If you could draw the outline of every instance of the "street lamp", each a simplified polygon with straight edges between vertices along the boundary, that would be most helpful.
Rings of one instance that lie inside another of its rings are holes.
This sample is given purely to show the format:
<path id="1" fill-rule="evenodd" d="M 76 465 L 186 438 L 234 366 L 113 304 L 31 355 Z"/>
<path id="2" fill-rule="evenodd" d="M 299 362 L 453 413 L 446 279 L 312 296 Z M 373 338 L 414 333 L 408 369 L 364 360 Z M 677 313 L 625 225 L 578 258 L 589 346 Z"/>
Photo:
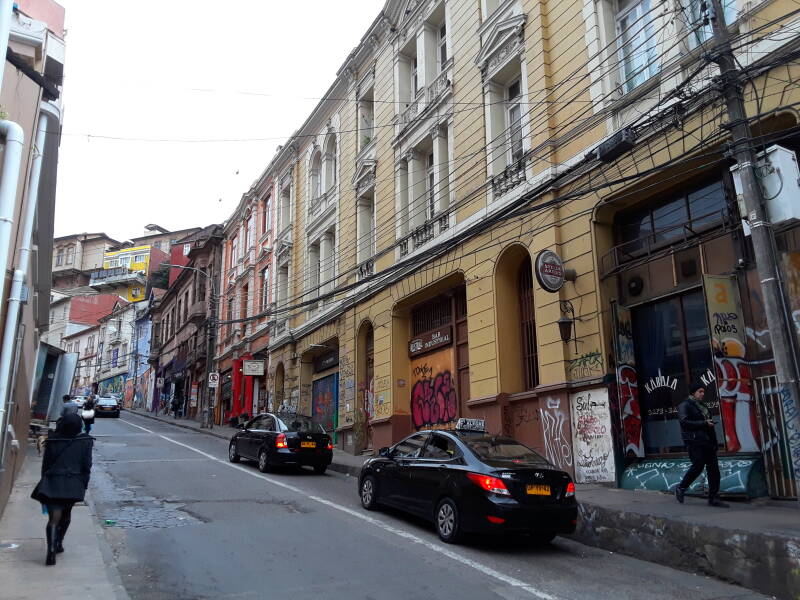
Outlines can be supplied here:
<path id="1" fill-rule="evenodd" d="M 197 272 L 208 278 L 210 282 L 212 291 L 209 304 L 209 311 L 210 315 L 206 320 L 208 343 L 206 365 L 206 375 L 205 379 L 206 395 L 201 412 L 203 415 L 201 422 L 201 428 L 207 427 L 209 429 L 213 427 L 213 412 L 214 404 L 211 398 L 211 387 L 209 387 L 208 374 L 214 371 L 213 361 L 213 357 L 215 350 L 215 342 L 217 330 L 216 308 L 216 303 L 219 296 L 216 282 L 212 275 L 203 270 L 193 267 L 186 266 L 167 263 L 160 263 L 160 266 L 175 268 Z"/>

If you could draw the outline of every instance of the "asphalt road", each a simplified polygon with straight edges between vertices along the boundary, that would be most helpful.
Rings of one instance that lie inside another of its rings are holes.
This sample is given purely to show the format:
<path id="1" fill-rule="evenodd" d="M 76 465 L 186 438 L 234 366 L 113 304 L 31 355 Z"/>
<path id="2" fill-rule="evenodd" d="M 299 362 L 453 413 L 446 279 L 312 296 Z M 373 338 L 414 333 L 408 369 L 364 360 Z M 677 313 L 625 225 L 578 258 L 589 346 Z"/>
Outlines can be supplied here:
<path id="1" fill-rule="evenodd" d="M 163 600 L 299 598 L 386 600 L 593 599 L 744 599 L 767 598 L 755 592 L 559 538 L 542 549 L 518 540 L 472 540 L 460 547 L 442 544 L 429 524 L 394 512 L 367 512 L 360 507 L 354 478 L 334 473 L 318 476 L 310 470 L 263 475 L 251 464 L 234 465 L 227 462 L 227 441 L 123 412 L 122 419 L 98 419 L 92 432 L 97 438 L 91 488 L 93 501 L 113 551 L 114 564 L 131 599 Z"/>

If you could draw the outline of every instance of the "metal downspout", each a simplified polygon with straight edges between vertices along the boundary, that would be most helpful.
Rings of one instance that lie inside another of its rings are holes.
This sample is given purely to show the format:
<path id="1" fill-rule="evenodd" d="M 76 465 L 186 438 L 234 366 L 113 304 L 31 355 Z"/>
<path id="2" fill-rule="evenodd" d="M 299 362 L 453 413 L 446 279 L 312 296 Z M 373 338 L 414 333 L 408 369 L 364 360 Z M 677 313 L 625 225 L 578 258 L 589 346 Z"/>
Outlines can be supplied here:
<path id="1" fill-rule="evenodd" d="M 2 341 L 0 348 L 0 427 L 0 468 L 4 465 L 7 431 L 6 423 L 12 367 L 14 362 L 16 339 L 23 296 L 24 286 L 29 266 L 33 233 L 38 202 L 38 194 L 44 147 L 46 139 L 48 116 L 40 110 L 33 157 L 24 208 L 23 225 L 20 238 L 21 244 L 18 250 L 17 265 L 13 275 Z"/>

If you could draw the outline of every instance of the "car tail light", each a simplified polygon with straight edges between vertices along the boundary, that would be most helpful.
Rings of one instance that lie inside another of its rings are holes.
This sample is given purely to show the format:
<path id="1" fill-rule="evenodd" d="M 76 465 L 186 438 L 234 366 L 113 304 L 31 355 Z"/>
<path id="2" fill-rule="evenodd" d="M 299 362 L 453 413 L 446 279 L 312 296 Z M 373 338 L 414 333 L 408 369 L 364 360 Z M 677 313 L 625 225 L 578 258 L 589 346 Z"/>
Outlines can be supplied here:
<path id="1" fill-rule="evenodd" d="M 494 516 L 487 516 L 487 520 L 491 523 L 496 524 L 502 524 L 506 521 L 504 520 L 506 519 L 498 517 Z"/>
<path id="2" fill-rule="evenodd" d="M 282 433 L 277 436 L 276 441 L 276 448 L 287 448 L 288 446 L 285 434 Z"/>
<path id="3" fill-rule="evenodd" d="M 328 441 L 327 448 L 327 450 L 333 450 L 333 446 L 332 441 Z"/>
<path id="4" fill-rule="evenodd" d="M 467 473 L 468 478 L 474 483 L 483 489 L 489 492 L 501 495 L 510 495 L 510 494 L 503 481 L 496 477 L 473 473 Z"/>
<path id="5" fill-rule="evenodd" d="M 569 498 L 570 497 L 574 497 L 575 495 L 575 486 L 573 482 L 569 482 L 567 485 L 566 490 L 565 497 Z"/>

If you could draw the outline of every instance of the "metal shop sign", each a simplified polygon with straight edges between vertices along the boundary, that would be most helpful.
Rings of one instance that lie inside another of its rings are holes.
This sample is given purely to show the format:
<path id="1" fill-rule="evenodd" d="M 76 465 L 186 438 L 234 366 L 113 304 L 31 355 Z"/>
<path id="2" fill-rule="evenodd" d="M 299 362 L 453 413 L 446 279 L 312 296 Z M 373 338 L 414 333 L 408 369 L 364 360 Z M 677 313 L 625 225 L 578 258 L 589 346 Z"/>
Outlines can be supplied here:
<path id="1" fill-rule="evenodd" d="M 242 369 L 243 375 L 248 376 L 264 376 L 264 360 L 244 360 L 242 365 Z"/>
<path id="2" fill-rule="evenodd" d="M 565 278 L 565 272 L 562 259 L 554 252 L 550 250 L 543 250 L 537 254 L 535 262 L 535 272 L 537 280 L 541 287 L 545 290 L 552 293 L 558 292 L 564 284 Z"/>
<path id="3" fill-rule="evenodd" d="M 452 342 L 452 329 L 449 325 L 448 327 L 438 329 L 414 338 L 409 342 L 409 356 L 414 356 L 448 345 Z"/>

